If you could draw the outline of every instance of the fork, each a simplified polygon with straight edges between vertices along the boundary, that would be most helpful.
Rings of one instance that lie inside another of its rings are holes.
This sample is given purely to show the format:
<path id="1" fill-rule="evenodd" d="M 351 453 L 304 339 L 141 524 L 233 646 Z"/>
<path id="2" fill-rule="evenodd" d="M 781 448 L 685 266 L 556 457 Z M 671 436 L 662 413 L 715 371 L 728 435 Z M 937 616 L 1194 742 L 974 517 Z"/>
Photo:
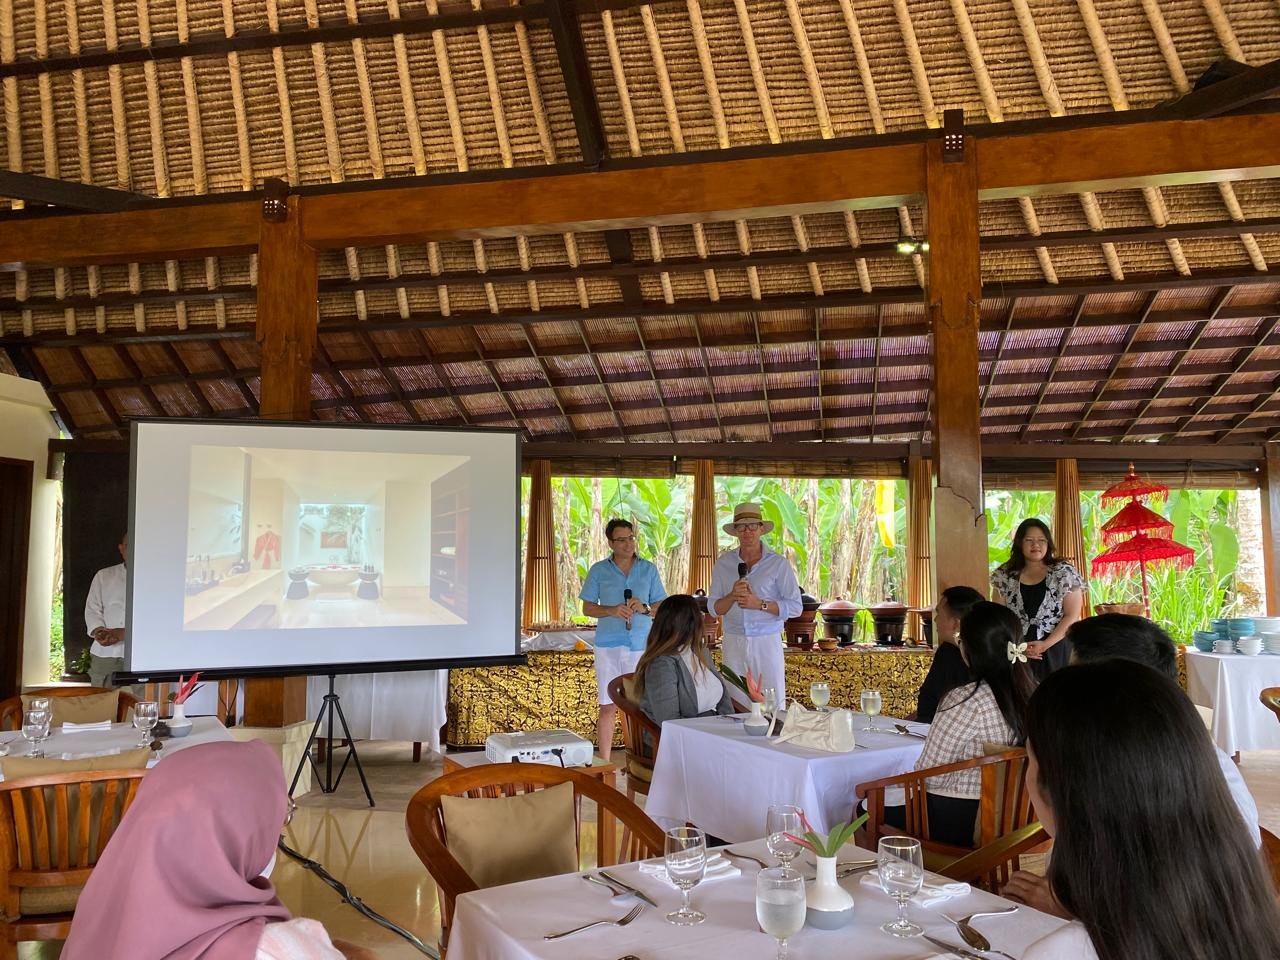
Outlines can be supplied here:
<path id="1" fill-rule="evenodd" d="M 750 861 L 756 863 L 763 869 L 767 869 L 769 865 L 759 858 L 749 855 L 741 854 L 724 847 L 720 852 L 732 857 Z"/>
<path id="2" fill-rule="evenodd" d="M 544 940 L 553 941 L 596 926 L 613 926 L 622 927 L 627 925 L 637 918 L 644 908 L 644 904 L 638 903 L 621 918 L 617 920 L 605 920 L 592 922 L 558 933 L 544 935 Z"/>

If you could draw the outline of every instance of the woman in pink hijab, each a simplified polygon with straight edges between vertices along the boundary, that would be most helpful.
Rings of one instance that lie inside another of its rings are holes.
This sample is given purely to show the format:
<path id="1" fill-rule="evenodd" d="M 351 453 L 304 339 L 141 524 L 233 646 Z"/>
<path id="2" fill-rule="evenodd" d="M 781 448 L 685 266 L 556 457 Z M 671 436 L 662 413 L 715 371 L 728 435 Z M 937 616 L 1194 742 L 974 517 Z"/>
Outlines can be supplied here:
<path id="1" fill-rule="evenodd" d="M 252 741 L 197 745 L 175 753 L 145 775 L 136 798 L 101 857 L 78 901 L 70 935 L 61 954 L 64 960 L 98 960 L 127 957 L 131 960 L 343 960 L 320 922 L 291 918 L 267 877 L 289 808 L 280 760 L 264 742 Z"/>

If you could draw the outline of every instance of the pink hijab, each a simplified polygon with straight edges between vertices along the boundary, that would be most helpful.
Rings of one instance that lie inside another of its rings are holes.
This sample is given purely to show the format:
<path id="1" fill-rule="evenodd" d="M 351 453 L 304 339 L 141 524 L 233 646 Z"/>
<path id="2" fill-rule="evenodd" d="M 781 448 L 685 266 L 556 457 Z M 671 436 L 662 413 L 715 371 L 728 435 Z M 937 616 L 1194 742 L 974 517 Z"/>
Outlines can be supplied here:
<path id="1" fill-rule="evenodd" d="M 287 797 L 280 760 L 264 742 L 252 741 L 200 744 L 174 753 L 146 774 L 134 802 L 100 859 L 78 901 L 70 934 L 62 953 L 63 960 L 96 960 L 103 957 L 127 956 L 134 960 L 253 960 L 266 923 L 290 918 L 269 881 L 259 876 L 271 858 L 287 812 Z"/>

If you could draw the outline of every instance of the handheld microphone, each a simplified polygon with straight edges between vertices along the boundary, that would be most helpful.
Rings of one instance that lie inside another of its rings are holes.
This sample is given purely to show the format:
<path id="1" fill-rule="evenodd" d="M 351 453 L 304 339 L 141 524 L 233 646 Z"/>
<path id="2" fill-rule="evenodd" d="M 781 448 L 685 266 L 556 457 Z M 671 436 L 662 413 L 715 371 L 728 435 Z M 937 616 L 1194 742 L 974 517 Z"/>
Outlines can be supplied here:
<path id="1" fill-rule="evenodd" d="M 629 601 L 632 599 L 633 593 L 629 587 L 624 590 L 624 601 Z M 631 631 L 632 627 L 631 620 L 626 620 L 626 629 Z"/>
<path id="2" fill-rule="evenodd" d="M 738 565 L 738 576 L 740 579 L 746 577 L 748 572 L 748 565 L 744 562 L 740 562 Z"/>

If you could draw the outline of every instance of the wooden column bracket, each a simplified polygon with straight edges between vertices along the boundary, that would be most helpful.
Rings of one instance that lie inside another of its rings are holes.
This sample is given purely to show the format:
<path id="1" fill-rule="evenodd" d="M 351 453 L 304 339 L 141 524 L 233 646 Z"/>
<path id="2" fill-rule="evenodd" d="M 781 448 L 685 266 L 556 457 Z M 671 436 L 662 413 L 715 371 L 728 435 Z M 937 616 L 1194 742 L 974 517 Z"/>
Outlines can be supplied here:
<path id="1" fill-rule="evenodd" d="M 267 178 L 264 183 L 263 217 L 267 222 L 277 224 L 284 223 L 288 218 L 289 211 L 287 202 L 290 190 L 289 185 L 283 180 L 279 178 Z"/>
<path id="2" fill-rule="evenodd" d="M 965 121 L 963 109 L 949 109 L 944 111 L 943 121 L 942 152 L 942 163 L 965 163 Z"/>

